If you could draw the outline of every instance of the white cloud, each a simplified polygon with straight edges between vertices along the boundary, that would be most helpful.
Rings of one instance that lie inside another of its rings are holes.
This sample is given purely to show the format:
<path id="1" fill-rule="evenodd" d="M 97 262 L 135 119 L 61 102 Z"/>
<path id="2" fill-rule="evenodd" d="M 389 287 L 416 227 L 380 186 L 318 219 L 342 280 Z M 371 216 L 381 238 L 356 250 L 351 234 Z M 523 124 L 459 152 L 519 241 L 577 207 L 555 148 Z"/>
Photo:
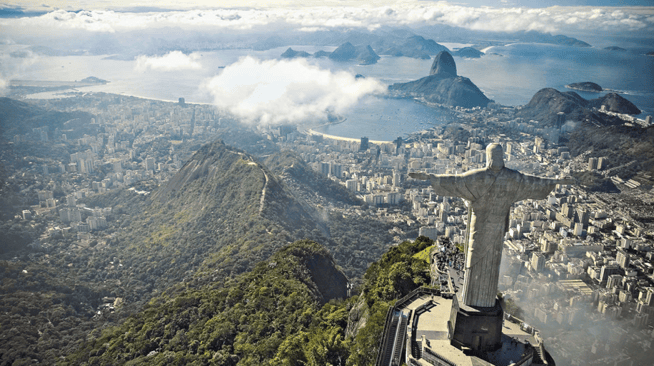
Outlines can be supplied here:
<path id="1" fill-rule="evenodd" d="M 1 71 L 0 74 L 0 96 L 6 95 L 5 94 L 8 87 L 8 81 L 3 75 Z"/>
<path id="2" fill-rule="evenodd" d="M 6 44 L 11 46 L 3 48 L 5 52 L 0 54 L 0 95 L 5 95 L 8 90 L 11 79 L 20 78 L 25 69 L 35 63 L 39 57 L 31 51 L 21 46 L 17 46 L 11 45 L 11 40 L 7 40 Z"/>
<path id="3" fill-rule="evenodd" d="M 150 69 L 152 70 L 165 71 L 188 70 L 201 69 L 202 67 L 198 60 L 201 56 L 197 53 L 193 53 L 189 55 L 186 55 L 180 51 L 172 51 L 162 56 L 153 56 L 151 57 L 142 55 L 137 57 L 136 61 L 135 70 L 140 71 L 144 71 Z"/>
<path id="4" fill-rule="evenodd" d="M 559 33 L 564 32 L 595 31 L 624 32 L 654 30 L 654 7 L 591 7 L 557 6 L 546 8 L 511 8 L 473 7 L 440 2 L 436 3 L 410 0 L 382 6 L 334 6 L 251 8 L 242 8 L 155 12 L 140 12 L 88 11 L 72 12 L 57 10 L 38 17 L 0 20 L 0 27 L 20 27 L 24 31 L 54 29 L 85 30 L 91 32 L 119 32 L 149 28 L 176 27 L 192 30 L 231 30 L 238 31 L 289 28 L 305 31 L 340 27 L 374 29 L 383 26 L 413 26 L 443 24 L 477 30 L 494 31 L 510 31 L 533 30 Z"/>
<path id="5" fill-rule="evenodd" d="M 213 95 L 215 105 L 219 108 L 230 112 L 248 123 L 257 123 L 265 125 L 274 125 L 287 123 L 296 124 L 325 120 L 329 112 L 340 114 L 356 103 L 362 97 L 369 94 L 383 93 L 386 89 L 375 79 L 356 79 L 352 74 L 342 71 L 334 73 L 310 64 L 305 60 L 275 60 L 263 61 L 250 57 L 246 57 L 226 67 L 221 74 L 207 81 L 204 86 Z"/>

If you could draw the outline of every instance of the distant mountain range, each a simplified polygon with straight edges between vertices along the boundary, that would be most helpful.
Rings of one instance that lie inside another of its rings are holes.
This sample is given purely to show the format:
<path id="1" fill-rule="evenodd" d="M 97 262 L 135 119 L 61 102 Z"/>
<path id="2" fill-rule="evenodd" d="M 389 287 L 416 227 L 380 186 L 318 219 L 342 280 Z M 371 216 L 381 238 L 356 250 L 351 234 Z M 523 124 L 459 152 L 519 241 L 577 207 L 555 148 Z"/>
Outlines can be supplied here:
<path id="1" fill-rule="evenodd" d="M 475 48 L 471 47 L 464 47 L 452 52 L 453 57 L 454 56 L 458 56 L 464 58 L 480 58 L 484 53 Z"/>
<path id="2" fill-rule="evenodd" d="M 370 45 L 354 47 L 350 42 L 346 42 L 334 50 L 328 57 L 333 60 L 338 61 L 348 61 L 355 60 L 361 64 L 366 65 L 375 64 L 380 58 L 373 50 Z"/>
<path id="3" fill-rule="evenodd" d="M 280 58 L 296 58 L 319 57 L 327 57 L 335 61 L 344 62 L 351 61 L 355 61 L 362 65 L 366 65 L 375 64 L 380 58 L 369 45 L 363 46 L 353 46 L 351 43 L 347 42 L 338 47 L 333 52 L 319 51 L 312 55 L 304 51 L 296 51 L 289 47 L 285 52 L 281 54 Z"/>
<path id="4" fill-rule="evenodd" d="M 304 51 L 296 51 L 289 47 L 285 52 L 281 54 L 281 58 L 316 57 L 327 57 L 339 61 L 345 61 L 356 60 L 363 64 L 374 64 L 379 59 L 379 55 L 385 55 L 397 57 L 407 57 L 425 59 L 429 59 L 440 52 L 450 50 L 446 47 L 437 43 L 433 40 L 416 35 L 412 35 L 405 39 L 396 39 L 394 38 L 386 39 L 378 37 L 359 37 L 365 40 L 372 40 L 371 44 L 355 46 L 349 41 L 342 44 L 333 52 L 319 51 L 312 55 Z M 452 52 L 452 55 L 467 58 L 480 58 L 484 53 L 472 47 L 464 47 L 456 51 Z"/>
<path id="5" fill-rule="evenodd" d="M 589 47 L 588 43 L 575 38 L 538 32 L 496 32 L 478 31 L 444 25 L 433 25 L 415 28 L 383 27 L 370 31 L 339 27 L 311 32 L 286 31 L 281 30 L 272 35 L 265 33 L 252 33 L 247 38 L 240 34 L 222 34 L 211 36 L 205 34 L 178 29 L 171 33 L 175 37 L 163 38 L 161 34 L 148 31 L 134 31 L 123 37 L 113 34 L 103 34 L 101 39 L 74 39 L 65 44 L 42 44 L 30 46 L 30 51 L 36 54 L 49 56 L 86 55 L 102 55 L 119 60 L 132 60 L 139 55 L 163 55 L 172 51 L 180 51 L 185 53 L 214 51 L 218 50 L 251 48 L 255 50 L 264 50 L 295 45 L 310 45 L 320 47 L 336 47 L 349 41 L 354 47 L 370 45 L 377 55 L 392 55 L 427 59 L 444 50 L 437 42 L 453 42 L 472 45 L 477 50 L 493 45 L 500 45 L 518 42 L 555 44 L 576 47 Z"/>

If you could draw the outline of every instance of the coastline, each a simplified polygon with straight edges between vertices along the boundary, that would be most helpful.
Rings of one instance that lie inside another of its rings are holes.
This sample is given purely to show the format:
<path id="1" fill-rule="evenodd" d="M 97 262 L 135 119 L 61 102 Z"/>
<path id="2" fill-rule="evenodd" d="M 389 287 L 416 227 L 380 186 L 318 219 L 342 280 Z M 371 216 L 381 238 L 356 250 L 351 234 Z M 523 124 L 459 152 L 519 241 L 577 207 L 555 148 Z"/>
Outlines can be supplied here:
<path id="1" fill-rule="evenodd" d="M 47 91 L 22 95 L 22 99 L 53 99 L 74 97 L 77 94 L 92 94 L 101 93 L 111 95 L 141 99 L 167 103 L 179 103 L 179 100 L 170 100 L 123 93 L 99 91 L 86 91 L 78 90 L 74 87 L 69 89 L 65 89 L 53 91 Z M 199 102 L 190 102 L 186 101 L 185 105 L 213 105 L 213 103 Z M 51 98 L 38 98 L 39 94 L 45 94 L 47 93 L 53 94 Z"/>
<path id="2" fill-rule="evenodd" d="M 355 138 L 343 137 L 327 134 L 320 132 L 312 130 L 314 129 L 309 128 L 305 130 L 304 131 L 304 132 L 310 135 L 320 135 L 324 138 L 340 141 L 357 142 L 361 142 L 360 138 Z M 376 145 L 389 144 L 393 144 L 393 142 L 392 141 L 370 140 L 369 139 L 369 143 L 378 144 Z"/>
<path id="3" fill-rule="evenodd" d="M 87 92 L 73 89 L 66 89 L 57 91 L 33 93 L 22 96 L 25 99 L 51 99 L 73 97 L 77 94 L 86 94 L 101 93 L 109 95 L 113 95 L 161 102 L 168 103 L 178 103 L 178 101 L 167 100 L 158 98 L 147 97 L 120 93 L 91 91 Z M 360 138 L 353 138 L 337 136 L 316 131 L 310 128 L 306 128 L 303 132 L 312 135 L 320 135 L 324 138 L 340 141 L 360 142 Z M 388 144 L 392 144 L 392 141 L 373 140 L 369 140 L 369 142 L 377 145 Z M 34 97 L 40 94 L 44 94 L 49 93 L 53 94 L 51 98 L 42 98 Z M 187 105 L 214 105 L 211 103 L 206 103 L 186 102 Z M 342 123 L 345 119 L 343 119 L 338 121 L 324 124 L 316 127 L 327 125 Z M 62 96 L 55 96 L 54 93 L 59 94 Z M 62 94 L 69 94 L 69 96 L 63 95 Z"/>

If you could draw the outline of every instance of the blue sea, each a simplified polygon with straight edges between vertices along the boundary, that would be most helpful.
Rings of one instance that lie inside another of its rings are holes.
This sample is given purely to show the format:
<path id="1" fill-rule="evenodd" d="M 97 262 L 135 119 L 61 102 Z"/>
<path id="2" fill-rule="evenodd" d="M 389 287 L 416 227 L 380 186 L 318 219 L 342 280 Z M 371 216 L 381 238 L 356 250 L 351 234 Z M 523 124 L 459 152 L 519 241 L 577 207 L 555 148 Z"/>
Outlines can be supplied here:
<path id="1" fill-rule="evenodd" d="M 620 94 L 643 110 L 641 117 L 654 114 L 654 57 L 628 52 L 609 51 L 596 48 L 584 48 L 539 44 L 518 44 L 485 48 L 486 55 L 478 59 L 455 58 L 459 75 L 468 77 L 490 98 L 501 104 L 514 106 L 526 104 L 537 91 L 547 86 L 568 92 L 564 85 L 577 82 L 591 81 Z M 136 71 L 134 61 L 111 60 L 101 56 L 42 57 L 23 69 L 14 79 L 35 80 L 79 80 L 91 76 L 109 80 L 109 84 L 79 89 L 82 91 L 99 91 L 175 101 L 180 97 L 195 103 L 211 103 L 212 97 L 201 86 L 205 81 L 221 72 L 222 68 L 248 55 L 263 59 L 276 59 L 285 51 L 284 47 L 263 51 L 256 51 L 243 49 L 203 52 L 199 60 L 204 67 L 197 70 L 168 72 L 160 71 Z M 386 98 L 382 96 L 368 96 L 344 114 L 345 122 L 319 128 L 321 132 L 340 136 L 357 138 L 366 136 L 374 140 L 389 140 L 442 123 L 448 119 L 447 114 L 412 101 Z M 364 66 L 353 63 L 337 63 L 325 58 L 308 60 L 323 68 L 335 71 L 343 70 L 377 79 L 384 84 L 415 80 L 428 74 L 432 61 L 400 57 L 383 56 L 377 64 Z M 296 50 L 315 52 L 320 48 L 310 46 L 291 46 Z M 606 93 L 578 93 L 586 99 L 596 98 Z"/>

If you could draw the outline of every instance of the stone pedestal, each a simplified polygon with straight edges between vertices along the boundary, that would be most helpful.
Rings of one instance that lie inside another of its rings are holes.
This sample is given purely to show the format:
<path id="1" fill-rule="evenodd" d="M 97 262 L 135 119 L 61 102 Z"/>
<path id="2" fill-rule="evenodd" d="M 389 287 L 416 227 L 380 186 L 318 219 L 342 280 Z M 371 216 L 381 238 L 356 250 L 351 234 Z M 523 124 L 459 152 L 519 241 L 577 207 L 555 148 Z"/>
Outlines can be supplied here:
<path id="1" fill-rule="evenodd" d="M 460 349 L 467 348 L 477 351 L 493 351 L 502 347 L 503 310 L 498 299 L 496 299 L 495 306 L 486 308 L 466 306 L 463 302 L 460 293 L 457 293 L 453 300 L 450 317 L 448 324 L 448 336 L 451 345 Z"/>

